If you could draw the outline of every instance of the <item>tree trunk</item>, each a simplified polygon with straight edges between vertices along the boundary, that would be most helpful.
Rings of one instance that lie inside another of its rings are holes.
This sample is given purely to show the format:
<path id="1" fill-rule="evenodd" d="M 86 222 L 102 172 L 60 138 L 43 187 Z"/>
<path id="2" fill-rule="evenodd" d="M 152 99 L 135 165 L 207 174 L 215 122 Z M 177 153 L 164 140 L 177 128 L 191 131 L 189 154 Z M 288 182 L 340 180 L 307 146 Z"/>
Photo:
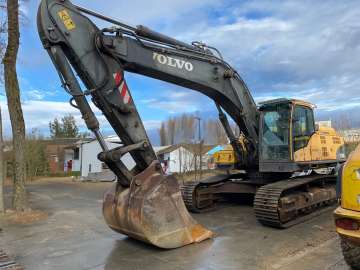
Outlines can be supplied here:
<path id="1" fill-rule="evenodd" d="M 1 107 L 0 109 L 0 216 L 2 213 L 3 215 L 5 211 L 4 200 L 4 196 L 3 191 L 5 176 L 6 178 L 4 167 L 4 151 L 3 135 L 2 124 L 2 120 Z"/>
<path id="2" fill-rule="evenodd" d="M 25 147 L 25 125 L 21 106 L 19 85 L 17 77 L 16 64 L 19 45 L 20 34 L 19 27 L 19 5 L 18 0 L 7 0 L 8 30 L 8 41 L 4 59 L 3 61 L 4 65 L 5 88 L 7 99 L 12 129 L 13 141 L 13 147 L 15 159 L 14 193 L 13 194 L 13 206 L 16 211 L 24 211 L 28 208 L 25 188 L 26 170 L 26 160 L 24 151 Z"/>

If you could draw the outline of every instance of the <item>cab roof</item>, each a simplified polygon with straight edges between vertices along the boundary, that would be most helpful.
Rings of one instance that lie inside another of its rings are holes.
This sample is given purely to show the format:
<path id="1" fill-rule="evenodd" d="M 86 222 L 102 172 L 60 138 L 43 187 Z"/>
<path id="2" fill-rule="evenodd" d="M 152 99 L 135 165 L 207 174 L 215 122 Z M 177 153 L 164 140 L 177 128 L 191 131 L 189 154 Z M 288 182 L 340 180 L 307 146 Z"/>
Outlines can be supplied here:
<path id="1" fill-rule="evenodd" d="M 263 108 L 270 106 L 273 106 L 279 104 L 287 104 L 300 105 L 312 108 L 313 108 L 317 107 L 313 104 L 309 102 L 301 100 L 296 99 L 278 98 L 279 99 L 275 99 L 262 102 L 259 103 L 260 109 Z"/>

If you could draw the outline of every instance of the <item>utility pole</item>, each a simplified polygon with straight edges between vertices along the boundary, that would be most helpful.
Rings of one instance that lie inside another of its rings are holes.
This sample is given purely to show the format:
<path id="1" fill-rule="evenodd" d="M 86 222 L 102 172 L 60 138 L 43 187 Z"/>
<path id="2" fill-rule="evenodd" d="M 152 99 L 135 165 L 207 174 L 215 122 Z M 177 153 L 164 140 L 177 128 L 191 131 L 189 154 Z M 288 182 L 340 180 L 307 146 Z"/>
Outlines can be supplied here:
<path id="1" fill-rule="evenodd" d="M 201 120 L 203 120 L 199 117 L 195 117 L 196 120 L 198 120 L 198 135 L 199 151 L 199 170 L 200 174 L 199 179 L 200 181 L 202 177 L 202 148 L 201 131 Z"/>

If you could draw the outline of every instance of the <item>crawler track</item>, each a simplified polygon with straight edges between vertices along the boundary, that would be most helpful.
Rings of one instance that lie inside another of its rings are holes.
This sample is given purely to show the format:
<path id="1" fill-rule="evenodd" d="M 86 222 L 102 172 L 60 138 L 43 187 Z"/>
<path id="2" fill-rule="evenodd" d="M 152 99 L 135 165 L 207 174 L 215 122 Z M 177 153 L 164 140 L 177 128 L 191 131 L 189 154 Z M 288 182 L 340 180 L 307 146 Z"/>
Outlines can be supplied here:
<path id="1" fill-rule="evenodd" d="M 305 221 L 324 212 L 332 203 L 336 202 L 335 190 L 332 184 L 336 178 L 333 176 L 315 175 L 317 176 L 310 176 L 297 179 L 292 179 L 280 181 L 260 187 L 255 196 L 254 205 L 254 210 L 257 220 L 264 225 L 279 228 L 286 228 Z"/>
<path id="2" fill-rule="evenodd" d="M 9 270 L 23 270 L 24 268 L 8 257 L 8 256 L 4 251 L 0 250 L 0 269 Z"/>
<path id="3" fill-rule="evenodd" d="M 201 212 L 201 209 L 197 208 L 197 204 L 195 192 L 199 182 L 192 181 L 194 182 L 188 182 L 181 186 L 181 191 L 183 200 L 187 209 L 192 212 L 198 213 Z"/>
<path id="4" fill-rule="evenodd" d="M 226 174 L 219 174 L 200 181 L 192 181 L 186 182 L 180 187 L 184 203 L 188 210 L 195 213 L 201 213 L 211 211 L 215 209 L 216 196 L 214 193 L 213 187 L 214 187 L 226 181 L 232 177 Z"/>

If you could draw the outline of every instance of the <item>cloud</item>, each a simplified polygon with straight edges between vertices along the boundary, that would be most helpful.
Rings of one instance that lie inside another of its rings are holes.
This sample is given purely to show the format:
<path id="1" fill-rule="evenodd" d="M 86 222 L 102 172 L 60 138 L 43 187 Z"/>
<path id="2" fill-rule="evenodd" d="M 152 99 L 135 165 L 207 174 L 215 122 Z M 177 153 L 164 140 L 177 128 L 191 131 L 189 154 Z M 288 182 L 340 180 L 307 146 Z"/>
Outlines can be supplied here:
<path id="1" fill-rule="evenodd" d="M 140 100 L 140 103 L 144 104 L 148 107 L 152 109 L 161 110 L 166 112 L 170 114 L 189 113 L 198 111 L 211 109 L 213 104 L 210 99 L 200 94 L 193 91 L 187 90 L 181 90 L 181 88 L 173 88 L 175 89 L 163 91 L 158 97 L 154 98 Z"/>
<path id="2" fill-rule="evenodd" d="M 33 129 L 37 129 L 47 136 L 49 133 L 49 122 L 54 120 L 55 118 L 60 119 L 66 115 L 70 114 L 74 116 L 77 124 L 81 131 L 87 130 L 86 126 L 79 111 L 71 106 L 68 102 L 45 101 L 41 100 L 30 100 L 22 103 L 22 108 L 26 126 L 27 132 L 29 132 Z M 7 137 L 11 137 L 11 128 L 10 119 L 8 111 L 8 107 L 6 101 L 2 98 L 0 101 L 0 105 L 2 110 L 3 118 L 4 135 Z M 113 134 L 115 133 L 105 117 L 102 114 L 92 103 L 91 107 L 100 123 L 100 127 L 104 134 Z M 157 120 L 145 120 L 144 125 L 147 130 L 157 129 L 160 127 L 161 121 Z"/>
<path id="3" fill-rule="evenodd" d="M 75 2 L 79 5 L 95 10 L 108 16 L 116 18 L 125 22 L 130 23 L 135 25 L 145 23 L 158 23 L 163 21 L 170 22 L 174 21 L 185 14 L 196 10 L 201 14 L 201 8 L 218 5 L 218 1 L 214 0 L 200 0 L 196 1 L 188 0 L 174 0 L 170 1 L 164 0 L 158 0 L 146 1 L 142 0 L 122 1 L 111 0 L 106 2 L 106 5 L 102 3 L 91 1 L 80 0 Z"/>
<path id="4" fill-rule="evenodd" d="M 49 122 L 56 118 L 60 119 L 62 117 L 67 114 L 73 114 L 76 120 L 80 127 L 84 127 L 83 122 L 79 113 L 76 109 L 70 106 L 69 103 L 65 102 L 39 101 L 41 100 L 30 100 L 22 103 L 22 108 L 26 126 L 28 132 L 35 128 L 47 134 L 48 134 L 48 128 Z M 5 136 L 10 137 L 11 135 L 11 131 L 10 118 L 8 112 L 8 107 L 6 101 L 2 100 L 1 99 L 0 104 L 3 114 L 3 123 Z"/>
<path id="5" fill-rule="evenodd" d="M 160 129 L 161 123 L 163 121 L 157 120 L 146 120 L 143 122 L 144 124 L 145 129 L 150 130 L 157 130 L 159 127 Z"/>
<path id="6" fill-rule="evenodd" d="M 44 92 L 37 90 L 29 90 L 31 91 L 27 91 L 27 95 L 29 99 L 40 100 L 44 99 L 45 95 Z"/>
<path id="7" fill-rule="evenodd" d="M 355 60 L 360 57 L 360 23 L 358 19 L 360 12 L 357 1 L 281 1 L 281 4 L 273 1 L 245 1 L 226 14 L 228 18 L 217 24 L 202 23 L 190 28 L 178 35 L 183 39 L 188 40 L 199 39 L 217 47 L 222 51 L 224 56 L 243 76 L 255 97 L 283 95 L 287 97 L 301 97 L 320 104 L 319 109 L 334 110 L 339 109 L 345 106 L 358 106 L 358 102 L 354 102 L 349 99 L 357 95 L 359 87 L 357 76 L 360 66 L 360 62 Z M 259 18 L 250 14 L 263 14 Z"/>

